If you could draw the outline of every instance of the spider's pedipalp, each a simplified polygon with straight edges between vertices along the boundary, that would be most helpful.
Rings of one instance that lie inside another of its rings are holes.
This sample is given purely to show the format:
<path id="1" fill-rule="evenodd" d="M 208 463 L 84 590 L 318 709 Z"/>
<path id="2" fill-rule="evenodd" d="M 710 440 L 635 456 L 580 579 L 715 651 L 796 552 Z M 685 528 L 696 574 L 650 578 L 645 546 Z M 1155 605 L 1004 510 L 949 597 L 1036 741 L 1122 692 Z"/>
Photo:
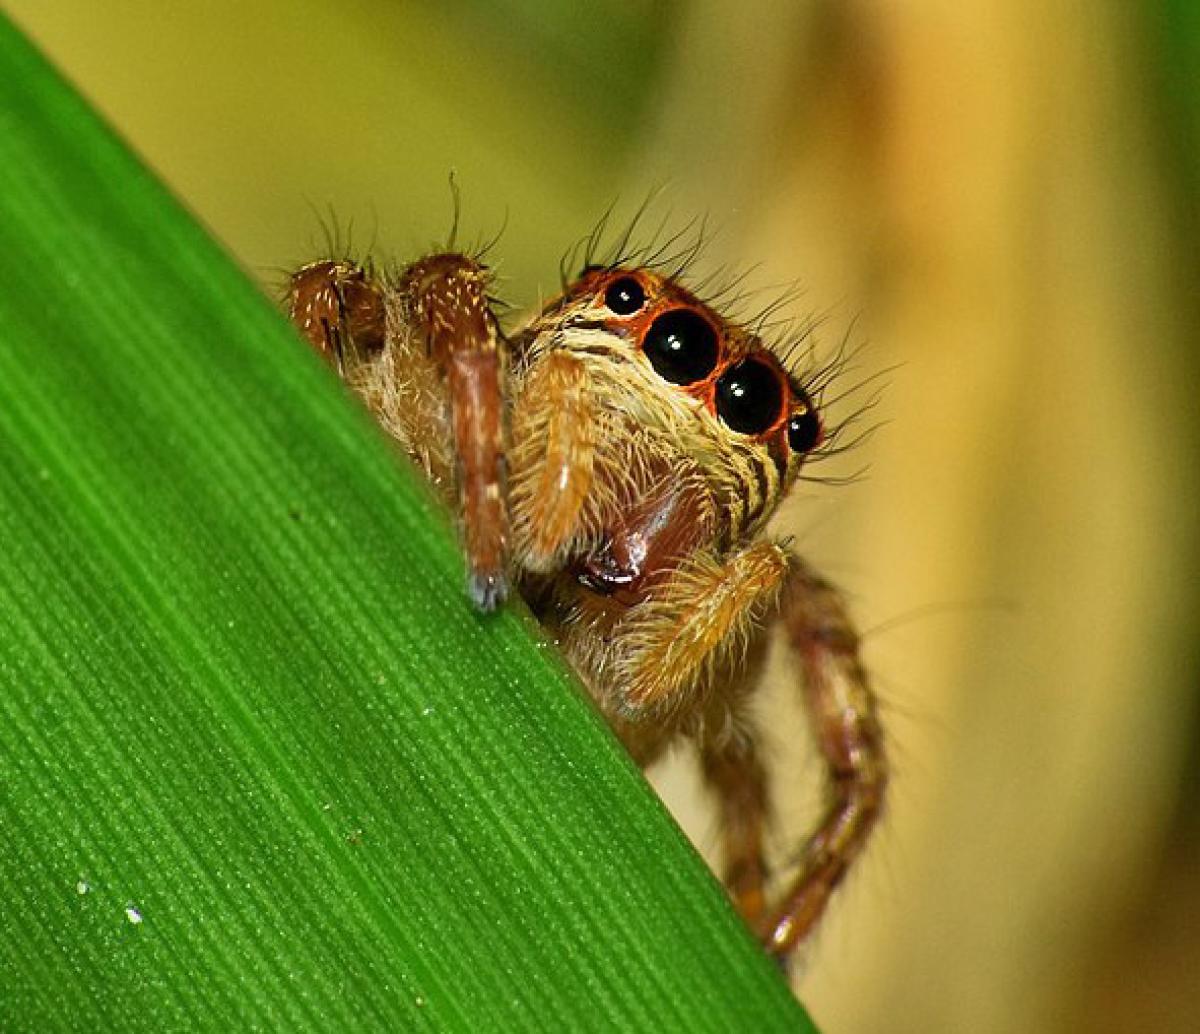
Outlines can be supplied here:
<path id="1" fill-rule="evenodd" d="M 521 562 L 534 572 L 547 573 L 562 563 L 561 549 L 578 530 L 582 510 L 592 488 L 597 428 L 597 419 L 584 365 L 567 350 L 553 351 L 531 371 L 514 403 L 513 423 L 515 472 L 510 499 Z"/>
<path id="2" fill-rule="evenodd" d="M 620 708 L 627 716 L 657 710 L 671 711 L 683 690 L 707 684 L 726 662 L 744 657 L 750 639 L 775 600 L 788 574 L 788 557 L 773 541 L 759 540 L 720 562 L 700 555 L 683 564 L 630 625 L 625 634 Z"/>

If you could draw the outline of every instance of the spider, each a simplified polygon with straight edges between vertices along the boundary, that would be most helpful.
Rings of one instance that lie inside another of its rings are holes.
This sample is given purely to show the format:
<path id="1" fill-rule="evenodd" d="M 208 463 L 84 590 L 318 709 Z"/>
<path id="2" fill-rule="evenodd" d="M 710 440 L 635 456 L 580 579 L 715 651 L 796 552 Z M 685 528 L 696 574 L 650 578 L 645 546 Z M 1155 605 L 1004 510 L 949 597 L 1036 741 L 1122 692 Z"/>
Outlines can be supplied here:
<path id="1" fill-rule="evenodd" d="M 479 256 L 434 253 L 388 275 L 346 259 L 308 263 L 290 276 L 289 316 L 312 347 L 325 356 L 459 514 L 471 597 L 480 610 L 493 610 L 514 587 L 560 646 L 619 739 L 642 767 L 656 760 L 678 737 L 693 740 L 721 815 L 723 879 L 738 911 L 771 955 L 784 962 L 813 929 L 881 812 L 888 775 L 875 699 L 859 657 L 858 640 L 837 590 L 783 543 L 765 534 L 765 525 L 826 435 L 812 395 L 762 339 L 706 304 L 670 273 L 632 262 L 588 266 L 562 293 L 511 335 L 502 334 L 489 293 L 492 277 Z M 747 703 L 756 685 L 753 656 L 771 619 L 782 621 L 802 673 L 798 688 L 830 779 L 829 801 L 819 826 L 805 844 L 798 873 L 776 901 L 767 901 L 764 838 L 770 809 L 766 773 Z"/>

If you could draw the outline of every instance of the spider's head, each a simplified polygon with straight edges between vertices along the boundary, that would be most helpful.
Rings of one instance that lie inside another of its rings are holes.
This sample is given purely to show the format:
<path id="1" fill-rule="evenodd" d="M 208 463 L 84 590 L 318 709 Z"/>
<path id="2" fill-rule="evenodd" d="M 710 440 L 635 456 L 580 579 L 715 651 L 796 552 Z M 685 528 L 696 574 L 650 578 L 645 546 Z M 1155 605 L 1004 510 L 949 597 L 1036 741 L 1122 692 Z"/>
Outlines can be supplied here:
<path id="1" fill-rule="evenodd" d="M 809 395 L 758 337 L 722 316 L 671 278 L 646 268 L 590 268 L 541 313 L 517 338 L 513 424 L 513 514 L 518 547 L 527 568 L 547 572 L 574 563 L 597 592 L 667 570 L 698 548 L 710 545 L 719 551 L 756 533 L 772 514 L 823 435 L 821 419 Z M 574 498 L 562 490 L 573 482 L 579 487 Z"/>

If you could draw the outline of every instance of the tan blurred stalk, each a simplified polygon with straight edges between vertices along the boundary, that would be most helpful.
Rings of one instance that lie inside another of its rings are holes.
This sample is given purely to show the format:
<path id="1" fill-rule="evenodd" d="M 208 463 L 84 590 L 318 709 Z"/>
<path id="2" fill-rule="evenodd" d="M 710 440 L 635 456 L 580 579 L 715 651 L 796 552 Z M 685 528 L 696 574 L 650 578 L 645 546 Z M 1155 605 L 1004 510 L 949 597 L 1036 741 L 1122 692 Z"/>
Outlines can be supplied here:
<path id="1" fill-rule="evenodd" d="M 846 299 L 841 321 L 862 310 L 868 369 L 899 361 L 883 412 L 891 423 L 863 451 L 870 478 L 794 506 L 789 525 L 849 588 L 867 627 L 933 603 L 949 604 L 950 615 L 912 620 L 868 643 L 890 714 L 897 780 L 889 823 L 822 934 L 799 988 L 818 1021 L 831 1031 L 1024 1031 L 1064 1029 L 1078 1013 L 1088 944 L 1120 920 L 1158 853 L 1189 714 L 1170 649 L 1194 600 L 1178 575 L 1190 566 L 1189 516 L 1196 502 L 1190 434 L 1176 424 L 1184 401 L 1177 301 L 1169 296 L 1167 216 L 1137 96 L 1128 29 L 1111 10 L 1012 1 L 1004 4 L 824 4 L 786 32 L 739 4 L 737 48 L 727 49 L 728 4 L 698 5 L 692 68 L 721 57 L 723 75 L 690 82 L 667 107 L 665 135 L 698 125 L 721 157 L 688 192 L 745 214 L 740 254 L 782 280 L 798 270 L 814 300 Z M 741 139 L 735 110 L 711 128 L 728 92 L 754 111 L 755 140 Z M 722 150 L 724 129 L 739 153 Z"/>

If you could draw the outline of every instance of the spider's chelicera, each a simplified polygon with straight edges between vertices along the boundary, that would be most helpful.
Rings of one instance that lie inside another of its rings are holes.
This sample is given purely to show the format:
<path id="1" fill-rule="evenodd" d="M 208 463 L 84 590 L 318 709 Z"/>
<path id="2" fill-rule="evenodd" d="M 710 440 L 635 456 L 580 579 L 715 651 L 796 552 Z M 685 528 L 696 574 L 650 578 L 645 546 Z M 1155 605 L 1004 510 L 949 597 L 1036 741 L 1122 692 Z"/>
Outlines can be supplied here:
<path id="1" fill-rule="evenodd" d="M 858 656 L 858 640 L 837 591 L 765 527 L 825 435 L 813 396 L 766 342 L 693 294 L 675 278 L 650 268 L 589 267 L 558 297 L 508 337 L 501 334 L 489 300 L 490 273 L 480 261 L 465 254 L 433 254 L 387 277 L 346 261 L 313 262 L 291 276 L 290 316 L 311 345 L 326 357 L 459 513 L 471 596 L 482 610 L 494 608 L 514 586 L 554 637 L 612 727 L 639 764 L 650 764 L 678 737 L 693 740 L 721 812 L 726 885 L 741 913 L 774 955 L 784 957 L 807 935 L 864 843 L 882 808 L 887 772 L 875 701 Z M 768 898 L 762 840 L 770 808 L 767 781 L 747 703 L 757 682 L 764 628 L 774 618 L 783 624 L 801 670 L 797 686 L 831 779 L 827 811 L 804 848 L 800 871 Z"/>

